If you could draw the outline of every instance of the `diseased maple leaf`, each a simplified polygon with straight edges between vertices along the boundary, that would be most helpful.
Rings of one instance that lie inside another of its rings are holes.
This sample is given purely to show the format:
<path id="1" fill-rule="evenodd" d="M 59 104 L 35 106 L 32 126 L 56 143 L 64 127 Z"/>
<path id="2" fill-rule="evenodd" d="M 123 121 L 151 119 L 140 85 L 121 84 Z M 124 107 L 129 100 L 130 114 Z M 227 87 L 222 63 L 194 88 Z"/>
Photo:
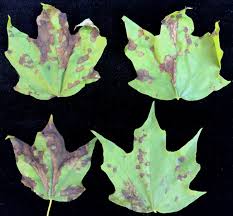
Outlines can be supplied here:
<path id="1" fill-rule="evenodd" d="M 22 141 L 12 136 L 8 136 L 12 143 L 16 159 L 18 169 L 22 175 L 22 183 L 33 191 L 39 196 L 45 200 L 65 202 L 73 200 L 79 197 L 85 190 L 84 186 L 82 184 L 82 179 L 86 174 L 90 167 L 92 154 L 96 140 L 96 138 L 92 139 L 88 144 L 82 146 L 72 153 L 66 152 L 65 145 L 63 138 L 57 130 L 53 122 L 52 115 L 47 125 L 42 132 L 38 132 L 33 146 L 30 146 Z"/>
<path id="2" fill-rule="evenodd" d="M 207 33 L 201 37 L 193 36 L 194 27 L 192 19 L 186 15 L 186 9 L 175 12 L 165 17 L 162 23 L 160 35 L 155 36 L 143 29 L 125 16 L 122 18 L 125 24 L 127 34 L 129 41 L 125 49 L 126 55 L 132 62 L 137 73 L 137 78 L 128 84 L 141 93 L 145 94 L 157 99 L 166 100 L 178 99 L 180 98 L 191 101 L 201 99 L 229 84 L 229 82 L 221 77 L 219 73 L 221 68 L 221 61 L 223 53 L 220 47 L 219 36 L 220 27 L 216 21 L 214 33 Z"/>
<path id="3" fill-rule="evenodd" d="M 127 153 L 113 143 L 97 133 L 93 132 L 102 144 L 104 153 L 104 161 L 101 167 L 111 180 L 115 188 L 115 192 L 109 198 L 112 202 L 137 212 L 147 213 L 152 212 L 169 213 L 179 211 L 194 201 L 205 193 L 191 190 L 189 188 L 189 184 L 195 177 L 200 170 L 200 166 L 196 161 L 197 142 L 200 132 L 183 147 L 177 151 L 173 152 L 166 151 L 166 132 L 161 130 L 155 116 L 153 104 L 150 113 L 146 121 L 143 126 L 135 130 L 134 135 L 134 147 L 132 153 Z"/>
<path id="4" fill-rule="evenodd" d="M 96 81 L 100 78 L 99 74 L 94 69 L 94 68 L 102 54 L 106 44 L 106 38 L 100 36 L 99 29 L 88 19 L 79 24 L 81 27 L 75 35 L 71 35 L 69 31 L 69 27 L 66 14 L 61 12 L 57 9 L 47 4 L 42 4 L 43 10 L 41 14 L 37 19 L 38 31 L 38 35 L 37 39 L 32 39 L 26 34 L 21 32 L 12 25 L 10 17 L 9 18 L 7 27 L 9 42 L 8 50 L 4 53 L 19 75 L 19 81 L 14 88 L 17 91 L 23 94 L 30 95 L 38 99 L 47 100 L 53 97 L 65 97 L 73 95 L 80 91 L 85 85 Z"/>

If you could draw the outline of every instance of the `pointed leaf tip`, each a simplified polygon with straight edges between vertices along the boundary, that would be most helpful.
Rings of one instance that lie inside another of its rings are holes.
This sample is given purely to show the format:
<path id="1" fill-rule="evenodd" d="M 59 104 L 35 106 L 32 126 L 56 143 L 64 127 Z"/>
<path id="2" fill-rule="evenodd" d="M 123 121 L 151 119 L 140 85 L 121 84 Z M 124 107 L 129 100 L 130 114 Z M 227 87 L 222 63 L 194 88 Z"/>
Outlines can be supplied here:
<path id="1" fill-rule="evenodd" d="M 11 135 L 7 135 L 5 139 L 6 140 L 10 139 L 10 140 L 15 138 L 15 137 Z"/>
<path id="2" fill-rule="evenodd" d="M 48 122 L 50 124 L 54 124 L 53 115 L 54 114 L 51 114 Z"/>
<path id="3" fill-rule="evenodd" d="M 8 28 L 12 26 L 11 17 L 9 14 L 8 17 L 7 26 Z"/>

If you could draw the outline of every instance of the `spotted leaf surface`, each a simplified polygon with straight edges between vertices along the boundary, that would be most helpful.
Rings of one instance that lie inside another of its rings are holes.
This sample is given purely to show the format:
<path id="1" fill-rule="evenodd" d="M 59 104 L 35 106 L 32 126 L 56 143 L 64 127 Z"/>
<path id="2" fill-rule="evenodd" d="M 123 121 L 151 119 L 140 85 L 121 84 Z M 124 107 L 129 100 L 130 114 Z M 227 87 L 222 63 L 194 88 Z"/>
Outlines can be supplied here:
<path id="1" fill-rule="evenodd" d="M 179 211 L 194 201 L 205 193 L 191 190 L 189 188 L 189 184 L 195 177 L 200 170 L 200 166 L 196 161 L 197 142 L 200 132 L 183 147 L 177 151 L 173 152 L 166 151 L 166 135 L 165 131 L 161 130 L 155 116 L 154 110 L 154 106 L 152 106 L 149 116 L 143 126 L 135 130 L 134 135 L 134 147 L 132 153 L 127 153 L 110 141 L 97 133 L 93 132 L 102 144 L 104 152 L 104 162 L 102 165 L 102 169 L 108 176 L 115 188 L 115 192 L 109 198 L 112 202 L 137 212 L 145 213 L 154 212 L 167 213 Z"/>
<path id="2" fill-rule="evenodd" d="M 129 41 L 125 49 L 126 55 L 132 62 L 137 73 L 137 78 L 128 84 L 141 93 L 145 94 L 157 99 L 166 100 L 178 99 L 181 98 L 185 100 L 192 101 L 201 99 L 229 84 L 229 82 L 222 78 L 219 73 L 221 68 L 221 61 L 223 53 L 220 47 L 219 36 L 220 29 L 218 22 L 215 25 L 215 29 L 212 34 L 208 33 L 201 37 L 193 36 L 194 26 L 192 19 L 186 15 L 186 9 L 172 13 L 166 17 L 162 22 L 160 34 L 156 36 L 145 30 L 126 17 L 123 17 Z"/>
<path id="3" fill-rule="evenodd" d="M 30 95 L 38 99 L 47 100 L 53 97 L 65 97 L 73 95 L 80 91 L 85 85 L 96 81 L 100 78 L 99 74 L 94 69 L 94 68 L 102 54 L 106 45 L 106 39 L 100 35 L 99 29 L 88 19 L 81 23 L 76 27 L 81 27 L 77 33 L 73 35 L 70 34 L 66 14 L 51 6 L 46 4 L 42 4 L 43 8 L 42 13 L 37 17 L 38 35 L 37 39 L 32 39 L 26 34 L 21 32 L 12 25 L 10 17 L 9 19 L 7 27 L 9 42 L 8 50 L 4 53 L 19 75 L 19 81 L 14 88 L 17 91 L 23 94 Z"/>
<path id="4" fill-rule="evenodd" d="M 56 128 L 51 117 L 49 122 L 42 132 L 38 132 L 33 146 L 30 146 L 17 138 L 10 136 L 9 137 L 13 145 L 15 155 L 18 169 L 22 175 L 22 183 L 44 199 L 64 202 L 73 200 L 79 197 L 85 190 L 84 186 L 82 184 L 82 180 L 90 167 L 92 154 L 96 140 L 96 139 L 91 140 L 88 144 L 82 146 L 74 152 L 70 153 L 66 151 L 63 138 L 59 133 Z"/>

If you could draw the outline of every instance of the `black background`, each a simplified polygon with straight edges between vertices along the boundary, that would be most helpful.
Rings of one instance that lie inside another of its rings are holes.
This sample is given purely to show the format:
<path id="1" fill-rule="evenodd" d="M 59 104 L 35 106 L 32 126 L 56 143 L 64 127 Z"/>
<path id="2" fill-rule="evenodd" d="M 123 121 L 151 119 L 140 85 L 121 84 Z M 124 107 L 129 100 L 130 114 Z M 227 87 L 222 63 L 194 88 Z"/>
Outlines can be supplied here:
<path id="1" fill-rule="evenodd" d="M 84 144 L 93 137 L 89 129 L 94 129 L 117 144 L 128 152 L 132 150 L 133 130 L 142 125 L 148 114 L 153 99 L 139 93 L 127 85 L 129 81 L 133 80 L 136 76 L 133 66 L 124 54 L 124 47 L 127 42 L 124 25 L 120 18 L 125 15 L 154 34 L 159 34 L 161 20 L 170 13 L 188 6 L 194 9 L 187 12 L 193 19 L 195 24 L 195 35 L 201 36 L 208 31 L 213 31 L 215 21 L 220 20 L 221 32 L 221 46 L 224 51 L 221 74 L 225 79 L 233 80 L 233 0 L 195 0 L 191 1 L 157 0 L 108 0 L 68 0 L 46 1 L 67 14 L 71 32 L 75 26 L 86 18 L 90 17 L 100 29 L 103 36 L 107 37 L 108 44 L 102 57 L 95 68 L 99 71 L 102 78 L 97 82 L 89 85 L 72 97 L 64 98 L 55 98 L 48 101 L 42 101 L 17 93 L 13 89 L 18 79 L 17 73 L 5 58 L 3 53 L 7 48 L 7 41 L 6 26 L 8 13 L 12 18 L 12 22 L 17 28 L 35 38 L 37 34 L 36 18 L 41 12 L 40 1 L 20 0 L 0 0 L 0 216 L 16 216 L 46 215 L 48 202 L 38 197 L 20 183 L 21 176 L 16 167 L 13 151 L 10 142 L 4 140 L 7 134 L 14 135 L 28 143 L 33 143 L 36 132 L 42 130 L 46 124 L 50 114 L 54 114 L 54 122 L 66 141 L 67 150 L 72 151 Z M 185 144 L 202 126 L 204 129 L 199 139 L 197 161 L 202 165 L 202 169 L 191 185 L 192 189 L 209 192 L 186 208 L 179 212 L 171 215 L 187 216 L 198 215 L 231 215 L 233 208 L 233 88 L 231 83 L 230 85 L 200 101 L 190 102 L 181 100 L 165 101 L 156 100 L 156 114 L 161 127 L 167 131 L 167 150 L 176 150 Z M 108 195 L 114 192 L 114 187 L 100 167 L 103 159 L 101 145 L 97 144 L 94 152 L 92 166 L 83 182 L 87 190 L 76 200 L 69 203 L 54 203 L 51 212 L 51 216 L 69 215 L 140 215 L 108 201 Z"/>

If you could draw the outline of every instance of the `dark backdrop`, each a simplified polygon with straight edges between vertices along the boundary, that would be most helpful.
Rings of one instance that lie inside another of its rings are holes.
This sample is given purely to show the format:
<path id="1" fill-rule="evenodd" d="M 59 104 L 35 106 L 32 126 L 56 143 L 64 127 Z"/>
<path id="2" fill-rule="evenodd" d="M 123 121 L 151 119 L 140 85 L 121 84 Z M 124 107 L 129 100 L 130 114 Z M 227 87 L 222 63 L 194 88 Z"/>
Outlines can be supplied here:
<path id="1" fill-rule="evenodd" d="M 102 78 L 97 82 L 89 85 L 72 97 L 64 98 L 55 98 L 48 101 L 40 101 L 28 96 L 17 93 L 12 88 L 17 83 L 18 77 L 16 73 L 2 53 L 7 49 L 7 36 L 6 32 L 7 14 L 11 15 L 12 21 L 17 28 L 33 37 L 37 37 L 37 27 L 35 21 L 41 10 L 40 0 L 0 0 L 0 216 L 7 216 L 38 216 L 46 215 L 48 202 L 40 198 L 20 183 L 21 176 L 16 167 L 14 156 L 10 142 L 4 140 L 7 134 L 14 135 L 32 145 L 36 132 L 41 130 L 46 124 L 50 114 L 54 115 L 55 124 L 65 140 L 67 149 L 71 151 L 84 144 L 93 137 L 89 129 L 94 129 L 117 144 L 128 152 L 132 150 L 133 130 L 141 125 L 146 119 L 153 99 L 139 93 L 126 84 L 137 76 L 131 63 L 124 54 L 124 47 L 127 42 L 124 25 L 120 18 L 125 15 L 154 34 L 158 34 L 160 29 L 160 23 L 164 16 L 176 10 L 182 10 L 186 5 L 194 8 L 187 12 L 193 19 L 195 23 L 195 35 L 201 36 L 208 31 L 213 31 L 215 21 L 221 20 L 221 45 L 225 53 L 222 62 L 221 74 L 228 80 L 233 80 L 233 0 L 195 0 L 191 1 L 157 0 L 67 0 L 45 1 L 67 13 L 72 33 L 74 26 L 89 16 L 100 29 L 102 35 L 107 37 L 108 44 L 102 57 L 96 67 Z M 209 192 L 184 210 L 173 214 L 181 216 L 204 215 L 231 215 L 233 208 L 233 104 L 233 87 L 231 83 L 230 85 L 200 101 L 192 102 L 182 101 L 162 101 L 156 100 L 156 113 L 161 127 L 167 131 L 167 150 L 176 150 L 182 146 L 202 127 L 204 128 L 198 143 L 197 161 L 202 165 L 202 169 L 191 185 L 192 189 Z M 103 159 L 101 145 L 96 145 L 93 157 L 92 167 L 84 179 L 84 186 L 88 189 L 78 199 L 69 203 L 54 203 L 51 212 L 51 216 L 78 215 L 140 215 L 108 201 L 108 195 L 114 192 L 114 187 L 100 167 Z"/>

